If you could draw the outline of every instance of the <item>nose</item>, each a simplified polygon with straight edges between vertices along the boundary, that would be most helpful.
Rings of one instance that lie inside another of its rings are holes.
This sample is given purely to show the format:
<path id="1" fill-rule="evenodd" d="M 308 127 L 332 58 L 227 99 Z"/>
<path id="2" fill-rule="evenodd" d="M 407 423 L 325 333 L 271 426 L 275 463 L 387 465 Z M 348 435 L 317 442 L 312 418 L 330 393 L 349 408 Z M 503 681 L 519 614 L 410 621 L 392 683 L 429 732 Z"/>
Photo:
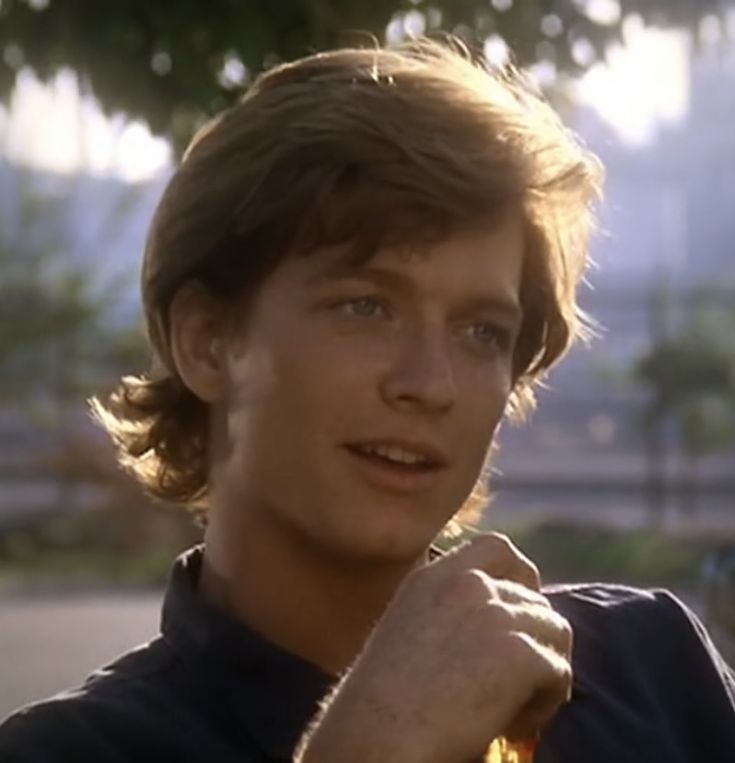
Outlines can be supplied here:
<path id="1" fill-rule="evenodd" d="M 423 329 L 409 334 L 404 337 L 390 367 L 384 376 L 381 386 L 381 393 L 386 402 L 394 407 L 439 412 L 447 411 L 452 407 L 457 393 L 455 375 L 447 339 L 440 330 Z"/>

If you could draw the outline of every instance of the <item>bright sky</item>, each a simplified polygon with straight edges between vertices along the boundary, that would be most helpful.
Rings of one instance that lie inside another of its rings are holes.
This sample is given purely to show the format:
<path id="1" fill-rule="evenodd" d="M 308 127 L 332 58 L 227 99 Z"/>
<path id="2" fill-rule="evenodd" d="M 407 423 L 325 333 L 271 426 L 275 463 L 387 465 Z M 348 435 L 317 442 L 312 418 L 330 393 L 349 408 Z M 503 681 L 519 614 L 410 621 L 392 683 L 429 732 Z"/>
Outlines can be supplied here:
<path id="1" fill-rule="evenodd" d="M 605 64 L 594 65 L 579 82 L 577 93 L 581 102 L 593 107 L 603 119 L 612 125 L 623 141 L 634 144 L 641 144 L 653 140 L 661 123 L 673 123 L 685 116 L 689 105 L 689 73 L 690 41 L 686 33 L 644 28 L 637 16 L 625 21 L 624 32 L 625 47 L 617 45 L 609 51 Z"/>
<path id="2" fill-rule="evenodd" d="M 61 72 L 50 85 L 43 85 L 25 70 L 20 76 L 8 111 L 0 113 L 0 151 L 14 160 L 63 172 L 81 169 L 99 174 L 113 174 L 131 181 L 145 180 L 169 168 L 173 157 L 167 142 L 153 136 L 143 123 L 129 120 L 120 115 L 110 118 L 104 116 L 94 99 L 81 98 L 72 72 Z M 639 143 L 654 138 L 658 123 L 679 119 L 686 111 L 688 103 L 688 46 L 684 34 L 647 29 L 634 19 L 625 23 L 625 46 L 612 49 L 606 63 L 594 66 L 581 80 L 578 91 L 581 101 L 594 107 L 617 131 L 625 141 Z"/>
<path id="3" fill-rule="evenodd" d="M 127 119 L 122 115 L 106 117 L 95 100 L 80 96 L 75 75 L 70 71 L 61 71 L 49 85 L 43 85 L 27 70 L 21 72 L 8 110 L 0 116 L 0 152 L 16 161 L 61 172 L 71 172 L 81 169 L 97 174 L 111 174 L 133 182 L 147 179 L 167 169 L 172 161 L 171 148 L 166 140 L 153 136 L 144 123 Z"/>

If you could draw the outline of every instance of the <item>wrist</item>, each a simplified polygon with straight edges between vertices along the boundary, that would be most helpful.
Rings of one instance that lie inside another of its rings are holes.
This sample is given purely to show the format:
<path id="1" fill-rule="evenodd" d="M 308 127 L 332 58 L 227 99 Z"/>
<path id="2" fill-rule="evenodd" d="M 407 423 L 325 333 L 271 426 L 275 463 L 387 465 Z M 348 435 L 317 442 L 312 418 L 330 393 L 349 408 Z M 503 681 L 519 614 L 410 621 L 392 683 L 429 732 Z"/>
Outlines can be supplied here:
<path id="1" fill-rule="evenodd" d="M 369 693 L 361 688 L 360 695 L 353 697 L 349 686 L 343 685 L 308 730 L 299 748 L 295 763 L 380 763 L 446 763 L 429 750 L 423 749 L 421 734 L 413 733 L 405 718 L 399 719 L 398 714 L 391 709 L 369 699 Z"/>

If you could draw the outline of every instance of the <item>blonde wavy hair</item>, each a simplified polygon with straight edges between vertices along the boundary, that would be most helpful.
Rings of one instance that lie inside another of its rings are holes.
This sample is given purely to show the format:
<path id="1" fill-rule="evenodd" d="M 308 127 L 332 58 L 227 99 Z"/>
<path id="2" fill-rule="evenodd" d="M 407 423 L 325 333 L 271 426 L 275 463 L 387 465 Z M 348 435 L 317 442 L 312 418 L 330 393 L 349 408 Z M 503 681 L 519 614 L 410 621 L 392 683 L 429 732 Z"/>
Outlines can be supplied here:
<path id="1" fill-rule="evenodd" d="M 155 361 L 150 375 L 124 377 L 109 398 L 92 400 L 93 414 L 116 443 L 119 462 L 152 496 L 186 505 L 201 517 L 207 517 L 209 409 L 182 382 L 172 358 L 169 343 L 168 311 L 175 293 L 187 280 L 199 280 L 218 298 L 241 306 L 285 257 L 303 255 L 324 245 L 350 244 L 357 259 L 367 260 L 382 244 L 395 243 L 422 244 L 468 227 L 489 225 L 511 206 L 522 209 L 527 241 L 521 291 L 523 321 L 514 357 L 514 385 L 506 413 L 517 420 L 534 407 L 534 387 L 586 328 L 575 294 L 586 267 L 588 244 L 602 177 L 600 164 L 563 125 L 554 111 L 516 70 L 488 70 L 457 44 L 422 40 L 391 48 L 334 50 L 284 64 L 261 75 L 238 104 L 211 121 L 194 138 L 161 198 L 149 230 L 142 271 L 142 302 Z M 454 518 L 466 521 L 485 500 L 480 484 Z M 450 534 L 459 526 L 456 520 L 446 527 Z"/>

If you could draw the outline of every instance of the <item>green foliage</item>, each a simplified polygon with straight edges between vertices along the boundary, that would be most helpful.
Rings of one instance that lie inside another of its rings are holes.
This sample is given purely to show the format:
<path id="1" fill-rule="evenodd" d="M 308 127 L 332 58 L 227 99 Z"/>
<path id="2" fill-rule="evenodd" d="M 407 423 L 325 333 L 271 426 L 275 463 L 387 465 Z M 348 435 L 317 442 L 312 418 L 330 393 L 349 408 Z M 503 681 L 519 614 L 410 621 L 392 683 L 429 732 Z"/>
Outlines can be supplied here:
<path id="1" fill-rule="evenodd" d="M 673 417 L 677 423 L 683 446 L 690 455 L 697 455 L 735 445 L 735 309 L 718 305 L 716 301 L 703 299 L 690 320 L 679 332 L 656 343 L 638 360 L 633 369 L 634 377 L 651 390 L 651 402 L 645 425 L 653 425 L 666 417 Z"/>
<path id="2" fill-rule="evenodd" d="M 560 522 L 548 522 L 532 526 L 515 528 L 510 534 L 513 541 L 539 568 L 545 583 L 589 581 L 614 582 L 632 585 L 671 586 L 691 587 L 697 585 L 703 560 L 723 539 L 678 537 L 647 529 L 622 530 Z M 458 542 L 469 539 L 477 533 L 469 531 Z"/>
<path id="3" fill-rule="evenodd" d="M 0 234 L 0 366 L 3 382 L 0 392 L 0 405 L 14 404 L 42 409 L 50 402 L 56 405 L 83 396 L 136 359 L 138 367 L 144 355 L 142 332 L 128 327 L 117 328 L 111 318 L 121 291 L 117 282 L 101 285 L 88 265 L 74 263 L 71 258 L 72 238 L 69 227 L 71 220 L 68 195 L 39 189 L 23 176 L 19 184 L 17 217 L 12 226 L 4 225 Z"/>
<path id="4" fill-rule="evenodd" d="M 519 544 L 541 569 L 547 582 L 563 582 L 579 580 L 593 580 L 622 582 L 633 585 L 686 585 L 696 581 L 704 557 L 709 550 L 707 543 L 698 544 L 690 539 L 675 538 L 650 530 L 618 531 L 600 528 L 560 525 L 543 526 L 523 533 L 518 537 Z"/>
<path id="5" fill-rule="evenodd" d="M 646 22 L 694 27 L 702 17 L 717 10 L 717 0 L 610 0 L 621 11 L 607 20 L 593 15 L 582 0 L 295 0 L 271 2 L 244 0 L 129 0 L 107 3 L 90 0 L 4 0 L 0 5 L 0 33 L 5 55 L 0 61 L 0 99 L 7 99 L 19 69 L 26 64 L 45 80 L 62 67 L 72 67 L 109 112 L 120 111 L 146 120 L 155 132 L 170 134 L 180 148 L 203 119 L 234 101 L 248 76 L 269 65 L 354 40 L 358 31 L 364 44 L 370 44 L 368 34 L 383 39 L 388 23 L 408 19 L 407 28 L 431 32 L 440 29 L 462 36 L 471 45 L 497 34 L 510 44 L 520 66 L 548 59 L 561 70 L 577 70 L 583 62 L 574 55 L 575 45 L 583 44 L 599 58 L 612 41 L 619 39 L 624 17 L 637 12 Z"/>

